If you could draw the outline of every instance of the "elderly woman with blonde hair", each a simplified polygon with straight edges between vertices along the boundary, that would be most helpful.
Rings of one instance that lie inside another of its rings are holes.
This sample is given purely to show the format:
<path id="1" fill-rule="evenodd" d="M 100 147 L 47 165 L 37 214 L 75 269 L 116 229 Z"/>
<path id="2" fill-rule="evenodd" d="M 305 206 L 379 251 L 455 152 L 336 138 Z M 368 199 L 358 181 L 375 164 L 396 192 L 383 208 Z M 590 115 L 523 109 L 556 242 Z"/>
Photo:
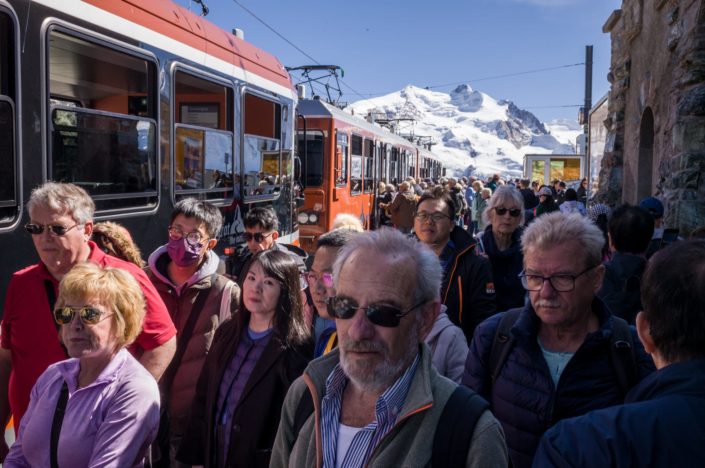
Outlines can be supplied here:
<path id="1" fill-rule="evenodd" d="M 3 464 L 4 468 L 34 466 L 88 467 L 93 466 L 142 467 L 150 445 L 156 436 L 159 422 L 159 392 L 155 379 L 126 349 L 140 334 L 145 311 L 145 300 L 138 281 L 127 271 L 86 262 L 76 265 L 61 281 L 54 317 L 59 329 L 60 338 L 70 358 L 50 366 L 39 378 L 31 393 L 30 404 L 20 424 L 17 438 Z"/>
<path id="2" fill-rule="evenodd" d="M 524 198 L 516 187 L 508 185 L 498 187 L 490 199 L 486 208 L 481 215 L 486 226 L 482 232 L 478 234 L 484 249 L 483 255 L 492 263 L 497 305 L 497 312 L 503 312 L 510 309 L 524 306 L 525 294 L 519 275 L 524 268 L 521 244 L 522 228 L 524 221 Z"/>
<path id="3" fill-rule="evenodd" d="M 362 221 L 357 217 L 353 215 L 345 213 L 339 213 L 335 218 L 333 222 L 332 230 L 341 229 L 349 229 L 354 231 L 363 232 L 365 231 Z"/>

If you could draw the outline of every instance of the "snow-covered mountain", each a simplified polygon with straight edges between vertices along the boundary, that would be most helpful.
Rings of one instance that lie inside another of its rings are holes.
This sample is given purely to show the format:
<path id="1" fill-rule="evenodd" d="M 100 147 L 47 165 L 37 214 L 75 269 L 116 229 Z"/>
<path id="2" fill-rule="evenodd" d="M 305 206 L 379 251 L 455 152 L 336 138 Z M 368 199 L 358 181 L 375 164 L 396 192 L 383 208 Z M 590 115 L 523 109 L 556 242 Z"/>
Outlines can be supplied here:
<path id="1" fill-rule="evenodd" d="M 531 153 L 555 153 L 574 154 L 576 137 L 583 131 L 576 120 L 555 120 L 548 124 L 541 123 L 531 112 L 517 108 L 513 102 L 504 100 L 498 101 L 483 93 L 474 90 L 468 85 L 461 85 L 449 94 L 427 90 L 409 85 L 401 91 L 377 98 L 355 102 L 345 109 L 363 117 L 372 112 L 376 118 L 411 118 L 417 120 L 412 130 L 416 136 L 431 137 L 436 144 L 432 151 L 442 159 L 450 175 L 474 175 L 486 177 L 497 171 L 504 176 L 521 177 L 523 164 L 523 155 Z M 408 134 L 412 128 L 406 128 L 408 123 L 402 121 L 399 134 Z"/>

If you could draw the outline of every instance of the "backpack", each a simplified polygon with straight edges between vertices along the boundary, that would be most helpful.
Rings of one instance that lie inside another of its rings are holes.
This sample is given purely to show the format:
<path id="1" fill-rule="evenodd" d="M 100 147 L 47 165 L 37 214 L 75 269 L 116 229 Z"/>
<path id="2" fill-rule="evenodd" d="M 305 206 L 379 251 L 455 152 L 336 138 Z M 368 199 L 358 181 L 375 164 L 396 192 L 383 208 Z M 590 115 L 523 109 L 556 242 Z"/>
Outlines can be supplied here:
<path id="1" fill-rule="evenodd" d="M 634 344 L 630 328 L 627 322 L 619 317 L 613 316 L 614 326 L 614 331 L 610 338 L 609 345 L 609 352 L 610 362 L 621 392 L 625 396 L 638 382 L 638 371 L 634 348 Z M 511 329 L 524 309 L 518 308 L 507 311 L 501 319 L 492 344 L 489 361 L 489 368 L 493 385 L 500 375 L 515 342 Z"/>
<path id="2" fill-rule="evenodd" d="M 433 444 L 431 462 L 432 468 L 449 468 L 465 466 L 472 436 L 476 425 L 480 417 L 490 406 L 488 402 L 467 387 L 461 385 L 455 388 L 444 408 L 436 428 Z M 307 420 L 314 412 L 314 402 L 309 388 L 307 387 L 301 398 L 295 413 L 293 429 L 294 435 L 292 446 L 296 441 L 300 431 Z M 510 458 L 510 467 L 512 466 Z"/>

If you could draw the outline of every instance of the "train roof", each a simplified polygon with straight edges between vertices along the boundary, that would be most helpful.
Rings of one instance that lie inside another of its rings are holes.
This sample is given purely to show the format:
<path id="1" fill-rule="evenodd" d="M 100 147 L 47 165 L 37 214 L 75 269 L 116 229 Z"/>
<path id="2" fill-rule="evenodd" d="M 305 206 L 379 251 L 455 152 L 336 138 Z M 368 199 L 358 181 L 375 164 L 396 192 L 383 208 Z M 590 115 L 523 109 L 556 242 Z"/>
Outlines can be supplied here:
<path id="1" fill-rule="evenodd" d="M 420 155 L 425 157 L 428 158 L 440 161 L 440 157 L 434 153 L 428 150 L 421 146 L 415 145 L 414 146 L 419 149 L 418 150 Z"/>
<path id="2" fill-rule="evenodd" d="M 298 101 L 298 106 L 299 114 L 308 117 L 331 117 L 366 130 L 370 132 L 378 134 L 386 139 L 408 147 L 418 147 L 406 139 L 384 129 L 379 125 L 370 123 L 365 119 L 345 112 L 338 108 L 323 101 L 322 100 L 302 100 Z"/>
<path id="3" fill-rule="evenodd" d="M 111 30 L 140 42 L 157 47 L 240 80 L 256 85 L 295 100 L 296 93 L 288 73 L 276 57 L 218 27 L 201 17 L 169 0 L 33 0 L 49 7 Z"/>

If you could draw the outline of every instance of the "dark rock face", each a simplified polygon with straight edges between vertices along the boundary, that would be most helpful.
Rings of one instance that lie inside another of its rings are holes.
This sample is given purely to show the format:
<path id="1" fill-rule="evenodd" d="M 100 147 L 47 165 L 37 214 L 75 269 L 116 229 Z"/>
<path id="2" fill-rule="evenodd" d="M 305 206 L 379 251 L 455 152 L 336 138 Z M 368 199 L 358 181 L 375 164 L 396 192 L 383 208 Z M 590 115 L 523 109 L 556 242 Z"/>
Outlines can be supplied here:
<path id="1" fill-rule="evenodd" d="M 533 132 L 537 134 L 544 135 L 549 133 L 544 124 L 532 113 L 528 111 L 520 109 L 511 101 L 506 100 L 498 101 L 498 105 L 508 105 L 508 111 L 507 109 L 508 116 L 512 117 L 517 120 L 520 121 Z"/>

